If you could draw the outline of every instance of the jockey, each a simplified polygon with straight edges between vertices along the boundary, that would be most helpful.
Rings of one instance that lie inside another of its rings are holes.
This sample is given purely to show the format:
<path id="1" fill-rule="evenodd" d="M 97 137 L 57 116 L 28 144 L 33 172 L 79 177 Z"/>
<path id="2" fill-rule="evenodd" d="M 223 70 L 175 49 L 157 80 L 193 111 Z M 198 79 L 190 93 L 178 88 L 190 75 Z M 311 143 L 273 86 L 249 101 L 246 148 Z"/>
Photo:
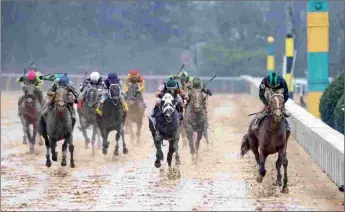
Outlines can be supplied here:
<path id="1" fill-rule="evenodd" d="M 190 77 L 186 71 L 184 71 L 180 72 L 180 73 L 176 75 L 172 75 L 173 79 L 175 79 L 176 81 L 176 79 L 180 80 L 182 86 L 182 90 L 183 88 L 184 90 L 189 86 L 192 84 L 193 78 L 194 77 Z"/>
<path id="2" fill-rule="evenodd" d="M 74 98 L 74 103 L 77 103 L 77 100 L 78 94 L 72 83 L 68 77 L 67 75 L 64 75 L 58 79 L 56 79 L 50 88 L 47 93 L 47 96 L 45 104 L 41 113 L 41 120 L 43 120 L 47 114 L 47 113 L 53 106 L 53 102 L 55 94 L 56 91 L 59 86 L 62 86 L 67 87 L 68 91 L 73 94 Z M 69 109 L 71 113 L 72 121 L 72 123 L 73 129 L 76 122 L 76 118 L 75 111 L 73 106 L 73 102 L 68 102 L 71 104 L 67 104 Z"/>
<path id="3" fill-rule="evenodd" d="M 212 92 L 204 85 L 199 77 L 194 77 L 192 81 L 192 84 L 187 88 L 192 89 L 201 89 L 201 93 L 202 92 L 210 96 L 212 96 Z M 204 107 L 206 111 L 207 114 L 207 105 L 205 101 L 204 103 Z"/>
<path id="4" fill-rule="evenodd" d="M 122 85 L 122 84 L 116 73 L 113 72 L 108 74 L 108 78 L 105 80 L 104 81 L 103 94 L 99 104 L 96 110 L 96 112 L 100 115 L 102 115 L 102 107 L 105 100 L 109 98 L 108 91 L 109 87 L 113 84 L 117 84 L 119 85 L 121 90 L 120 95 L 120 102 L 123 107 L 124 117 L 124 121 L 127 115 L 128 107 L 124 99 L 124 91 Z"/>
<path id="5" fill-rule="evenodd" d="M 284 104 L 289 99 L 289 95 L 287 83 L 286 83 L 285 79 L 276 73 L 275 72 L 271 72 L 270 74 L 263 79 L 260 85 L 259 95 L 260 99 L 263 103 L 265 106 L 262 112 L 258 115 L 252 128 L 254 131 L 259 129 L 259 127 L 261 120 L 263 120 L 266 115 L 268 115 L 268 104 L 269 100 L 267 100 L 265 96 L 265 92 L 268 88 L 268 90 L 272 90 L 273 92 L 279 89 L 284 89 L 283 96 L 284 94 Z M 287 123 L 287 119 L 285 119 L 285 122 L 287 130 L 290 131 L 290 127 L 288 121 Z M 288 113 L 284 109 L 284 115 L 285 117 L 289 117 Z"/>
<path id="6" fill-rule="evenodd" d="M 183 118 L 183 99 L 186 99 L 185 94 L 182 90 L 178 88 L 177 83 L 176 81 L 170 78 L 167 82 L 162 84 L 158 89 L 156 93 L 156 103 L 152 111 L 151 117 L 154 118 L 155 115 L 157 110 L 159 107 L 161 102 L 161 98 L 163 97 L 165 93 L 169 92 L 170 93 L 174 96 L 175 102 L 177 103 L 177 107 L 176 108 L 180 115 L 180 120 L 184 119 Z"/>
<path id="7" fill-rule="evenodd" d="M 78 106 L 81 105 L 82 101 L 83 101 L 88 87 L 92 86 L 96 86 L 98 88 L 103 88 L 103 82 L 102 78 L 98 72 L 92 72 L 88 78 L 82 83 L 81 84 L 80 95 L 79 93 L 78 100 Z"/>
<path id="8" fill-rule="evenodd" d="M 140 86 L 138 90 L 141 94 L 144 92 L 145 86 L 145 81 L 143 77 L 137 70 L 133 69 L 134 70 L 131 70 L 125 80 L 124 85 L 124 90 L 126 93 L 126 95 L 128 91 L 128 87 L 131 85 L 140 84 Z M 140 95 L 140 99 L 143 103 L 145 108 L 146 108 L 146 104 L 145 103 L 142 95 Z"/>
<path id="9" fill-rule="evenodd" d="M 37 89 L 38 87 L 37 92 L 38 99 L 40 103 L 41 105 L 43 100 L 43 95 L 40 89 L 41 89 L 42 85 L 42 81 L 39 79 L 39 75 L 34 71 L 30 69 L 26 75 L 16 79 L 17 82 L 21 82 L 22 84 L 22 88 L 24 91 L 25 83 L 29 83 L 34 85 Z M 22 105 L 21 104 L 23 100 L 25 95 L 21 96 L 18 102 L 18 105 Z"/>

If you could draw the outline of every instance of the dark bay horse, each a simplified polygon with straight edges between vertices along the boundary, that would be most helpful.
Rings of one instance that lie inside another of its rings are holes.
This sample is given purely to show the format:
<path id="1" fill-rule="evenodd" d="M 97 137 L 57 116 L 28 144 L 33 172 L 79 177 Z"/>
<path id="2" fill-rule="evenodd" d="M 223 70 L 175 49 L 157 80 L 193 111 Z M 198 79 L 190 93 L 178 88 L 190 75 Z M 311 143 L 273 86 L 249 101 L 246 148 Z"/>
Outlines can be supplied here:
<path id="1" fill-rule="evenodd" d="M 73 102 L 70 98 L 69 92 L 67 88 L 62 86 L 59 86 L 54 94 L 54 107 L 47 112 L 47 116 L 41 118 L 44 118 L 44 124 L 42 124 L 41 129 L 42 135 L 45 139 L 46 151 L 46 166 L 49 167 L 51 166 L 50 153 L 50 149 L 52 153 L 52 160 L 57 162 L 57 157 L 58 153 L 56 151 L 57 141 L 64 139 L 64 142 L 62 146 L 62 159 L 61 166 L 67 166 L 67 146 L 69 147 L 70 157 L 70 167 L 73 168 L 75 167 L 74 159 L 73 130 L 71 111 L 73 106 Z"/>
<path id="2" fill-rule="evenodd" d="M 283 115 L 284 105 L 284 101 L 283 90 L 281 89 L 274 93 L 267 95 L 269 100 L 269 113 L 260 124 L 259 131 L 252 131 L 251 127 L 254 123 L 255 118 L 251 122 L 248 131 L 248 133 L 244 136 L 241 147 L 241 155 L 243 156 L 251 149 L 255 156 L 256 161 L 259 166 L 259 174 L 257 178 L 257 182 L 261 183 L 266 173 L 265 164 L 267 156 L 273 154 L 278 153 L 278 158 L 276 162 L 277 176 L 276 185 L 281 186 L 282 184 L 282 176 L 280 170 L 282 164 L 284 168 L 284 182 L 282 190 L 283 193 L 288 193 L 288 188 L 287 181 L 288 183 L 287 170 L 288 162 L 286 150 L 289 136 L 289 133 L 286 133 L 286 128 Z"/>
<path id="3" fill-rule="evenodd" d="M 180 177 L 181 175 L 179 169 L 171 166 L 173 154 L 175 153 L 175 165 L 177 166 L 181 164 L 180 159 L 179 152 L 179 146 L 178 146 L 180 134 L 180 122 L 179 113 L 177 112 L 174 97 L 170 93 L 166 93 L 163 97 L 160 107 L 155 116 L 156 120 L 156 125 L 155 127 L 151 119 L 149 119 L 149 127 L 153 137 L 156 150 L 156 159 L 154 164 L 156 168 L 161 168 L 161 161 L 165 158 L 162 150 L 163 140 L 169 140 L 169 149 L 167 157 L 167 162 L 169 167 L 168 178 L 172 180 L 175 176 Z"/>
<path id="4" fill-rule="evenodd" d="M 137 84 L 133 85 L 133 84 L 129 86 L 129 87 L 126 98 L 126 101 L 128 105 L 128 114 L 127 116 L 126 127 L 129 131 L 131 138 L 131 140 L 134 140 L 134 136 L 133 131 L 132 124 L 135 123 L 137 127 L 137 133 L 136 131 L 137 140 L 137 144 L 138 146 L 140 142 L 141 132 L 142 126 L 145 113 L 145 106 L 143 101 L 142 100 L 142 93 L 138 91 L 138 87 Z"/>
<path id="5" fill-rule="evenodd" d="M 123 108 L 120 102 L 120 95 L 121 90 L 119 84 L 112 84 L 109 88 L 108 95 L 109 93 L 109 98 L 104 102 L 102 110 L 102 116 L 96 113 L 96 121 L 98 126 L 100 130 L 103 141 L 103 154 L 107 154 L 107 150 L 109 146 L 108 136 L 111 131 L 115 130 L 117 131 L 116 136 L 116 144 L 113 159 L 115 159 L 115 156 L 119 155 L 119 143 L 120 137 L 122 137 L 123 147 L 123 154 L 128 154 L 127 146 L 125 141 L 124 130 L 124 124 L 125 122 L 124 117 L 124 113 Z"/>
<path id="6" fill-rule="evenodd" d="M 192 162 L 196 162 L 199 156 L 198 152 L 201 139 L 204 134 L 206 141 L 208 141 L 207 131 L 208 125 L 207 118 L 207 114 L 204 106 L 205 102 L 205 97 L 200 89 L 193 88 L 189 90 L 188 95 L 189 99 L 186 110 L 185 122 L 185 129 L 189 143 L 190 152 L 192 156 Z M 193 135 L 195 131 L 197 133 L 196 140 L 194 145 Z"/>
<path id="7" fill-rule="evenodd" d="M 39 119 L 42 108 L 39 98 L 37 94 L 39 91 L 33 84 L 27 83 L 24 86 L 24 96 L 23 100 L 20 105 L 18 105 L 19 116 L 23 127 L 23 133 L 24 131 L 23 140 L 23 144 L 26 144 L 26 137 L 29 141 L 30 145 L 30 153 L 34 153 L 34 148 L 36 141 L 36 136 L 38 135 L 40 139 L 39 145 L 43 145 L 39 131 Z M 33 130 L 31 134 L 30 130 L 30 125 L 32 125 Z"/>
<path id="8" fill-rule="evenodd" d="M 92 154 L 94 155 L 95 152 L 94 147 L 95 142 L 96 138 L 96 134 L 98 137 L 98 147 L 100 150 L 101 144 L 100 131 L 97 125 L 96 118 L 96 113 L 95 111 L 97 107 L 97 105 L 100 100 L 102 93 L 102 89 L 100 89 L 95 86 L 90 86 L 92 87 L 87 88 L 86 94 L 82 104 L 80 108 L 78 104 L 78 106 L 77 110 L 79 117 L 80 125 L 79 130 L 82 132 L 85 139 L 85 148 L 87 149 L 90 142 L 90 140 L 87 134 L 87 130 L 91 125 L 93 129 L 91 141 L 92 147 Z"/>

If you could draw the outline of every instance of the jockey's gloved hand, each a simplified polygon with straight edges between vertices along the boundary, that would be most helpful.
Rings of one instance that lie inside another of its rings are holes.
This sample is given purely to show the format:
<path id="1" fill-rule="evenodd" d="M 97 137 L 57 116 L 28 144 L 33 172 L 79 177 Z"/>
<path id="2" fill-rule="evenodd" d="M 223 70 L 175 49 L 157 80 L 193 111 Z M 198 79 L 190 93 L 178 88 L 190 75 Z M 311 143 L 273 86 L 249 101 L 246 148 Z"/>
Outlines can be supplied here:
<path id="1" fill-rule="evenodd" d="M 207 94 L 210 96 L 212 96 L 212 92 L 208 89 L 207 90 Z"/>

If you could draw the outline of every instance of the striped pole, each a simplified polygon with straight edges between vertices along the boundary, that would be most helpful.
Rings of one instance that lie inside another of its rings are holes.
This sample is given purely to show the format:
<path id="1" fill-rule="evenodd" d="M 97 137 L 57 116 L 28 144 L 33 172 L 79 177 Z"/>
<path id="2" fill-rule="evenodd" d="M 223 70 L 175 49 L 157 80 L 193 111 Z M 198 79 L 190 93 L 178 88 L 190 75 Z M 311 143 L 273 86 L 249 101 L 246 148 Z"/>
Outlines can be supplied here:
<path id="1" fill-rule="evenodd" d="M 267 65 L 267 70 L 270 71 L 274 71 L 275 69 L 274 52 L 274 48 L 273 44 L 274 42 L 274 38 L 271 36 L 270 35 L 267 39 L 268 44 L 268 48 Z"/>
<path id="2" fill-rule="evenodd" d="M 308 111 L 318 118 L 320 117 L 319 107 L 321 95 L 328 85 L 328 81 L 329 45 L 329 25 L 328 0 L 308 0 L 307 7 L 307 38 L 308 60 L 308 95 L 307 99 L 308 103 Z"/>
<path id="3" fill-rule="evenodd" d="M 286 36 L 285 45 L 286 67 L 286 70 L 285 79 L 287 83 L 289 90 L 289 95 L 291 99 L 293 99 L 294 89 L 294 78 L 291 72 L 294 60 L 294 39 L 292 34 L 290 33 L 289 32 Z"/>

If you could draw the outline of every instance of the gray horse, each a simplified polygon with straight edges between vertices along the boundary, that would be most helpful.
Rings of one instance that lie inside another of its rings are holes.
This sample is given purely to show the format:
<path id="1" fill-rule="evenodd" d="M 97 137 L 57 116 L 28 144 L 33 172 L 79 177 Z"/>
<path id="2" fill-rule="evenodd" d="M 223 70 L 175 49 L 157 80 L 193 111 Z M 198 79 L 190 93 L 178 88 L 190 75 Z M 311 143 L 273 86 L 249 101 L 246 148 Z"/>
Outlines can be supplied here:
<path id="1" fill-rule="evenodd" d="M 68 108 L 73 106 L 73 102 L 71 103 L 70 95 L 67 88 L 62 86 L 57 88 L 56 92 L 54 94 L 54 105 L 53 109 L 49 110 L 46 117 L 41 117 L 45 119 L 41 123 L 41 131 L 42 135 L 45 140 L 46 150 L 46 166 L 49 167 L 51 166 L 50 153 L 50 149 L 52 153 L 52 160 L 57 162 L 57 157 L 58 153 L 56 151 L 57 141 L 65 139 L 62 148 L 62 159 L 61 166 L 67 166 L 67 146 L 69 147 L 70 157 L 70 167 L 74 168 L 75 166 L 73 154 L 74 150 L 73 139 L 73 129 L 71 113 L 72 108 Z"/>
<path id="2" fill-rule="evenodd" d="M 39 98 L 37 94 L 39 91 L 33 84 L 27 83 L 24 86 L 24 98 L 22 102 L 18 105 L 18 112 L 23 128 L 24 135 L 23 136 L 23 144 L 27 144 L 26 138 L 27 140 L 27 137 L 30 143 L 30 153 L 34 153 L 34 148 L 36 141 L 36 136 L 38 135 L 40 139 L 39 144 L 43 145 L 40 134 L 38 131 L 40 113 L 42 108 L 41 105 Z M 32 125 L 33 131 L 31 135 L 30 129 L 30 125 Z"/>
<path id="3" fill-rule="evenodd" d="M 208 144 L 208 136 L 207 131 L 208 125 L 207 118 L 207 114 L 204 106 L 205 102 L 205 97 L 201 89 L 194 88 L 189 90 L 188 95 L 189 100 L 186 109 L 186 120 L 185 129 L 187 136 L 189 142 L 190 152 L 192 156 L 192 162 L 196 162 L 199 156 L 198 152 L 203 134 Z M 193 133 L 197 131 L 197 136 L 196 141 L 194 146 Z"/>
<path id="4" fill-rule="evenodd" d="M 156 154 L 156 159 L 154 164 L 156 168 L 161 168 L 161 161 L 165 158 L 162 150 L 163 140 L 169 140 L 169 149 L 167 157 L 167 162 L 169 167 L 168 178 L 172 177 L 172 172 L 177 172 L 177 175 L 180 176 L 180 173 L 178 169 L 172 169 L 171 164 L 174 151 L 176 153 L 175 158 L 176 162 L 175 163 L 177 166 L 181 164 L 180 159 L 179 152 L 179 146 L 178 146 L 180 135 L 180 121 L 179 114 L 175 108 L 175 104 L 174 97 L 170 93 L 166 93 L 163 97 L 160 107 L 155 116 L 156 120 L 156 125 L 155 127 L 151 119 L 149 119 L 149 127 L 152 134 L 154 140 L 154 144 L 157 151 Z"/>
<path id="5" fill-rule="evenodd" d="M 137 126 L 137 130 L 136 134 L 137 138 L 137 145 L 139 145 L 140 141 L 142 125 L 143 124 L 143 120 L 145 113 L 145 106 L 143 101 L 142 100 L 142 93 L 138 91 L 138 86 L 136 85 L 130 85 L 126 97 L 126 101 L 128 105 L 128 114 L 126 123 L 126 127 L 129 131 L 131 138 L 131 140 L 134 140 L 134 137 L 132 125 L 134 122 Z"/>
<path id="6" fill-rule="evenodd" d="M 100 130 L 103 141 L 103 154 L 107 154 L 107 150 L 109 146 L 108 136 L 111 131 L 115 130 L 117 131 L 116 136 L 116 143 L 113 160 L 119 153 L 119 143 L 120 137 L 122 137 L 123 145 L 123 154 L 128 154 L 128 150 L 126 144 L 124 134 L 124 116 L 123 108 L 120 102 L 120 94 L 121 90 L 119 84 L 111 84 L 108 92 L 109 98 L 104 102 L 102 110 L 102 116 L 96 113 L 96 121 L 98 126 Z"/>
<path id="7" fill-rule="evenodd" d="M 92 145 L 92 154 L 94 155 L 95 152 L 94 147 L 95 142 L 96 138 L 96 134 L 98 137 L 98 147 L 100 150 L 101 144 L 100 131 L 97 125 L 96 119 L 96 115 L 95 111 L 97 106 L 97 104 L 100 100 L 101 95 L 102 93 L 102 89 L 99 89 L 95 86 L 91 86 L 86 92 L 86 94 L 84 100 L 82 104 L 78 104 L 77 112 L 78 112 L 80 124 L 79 130 L 82 132 L 85 139 L 85 148 L 87 149 L 90 142 L 90 140 L 87 134 L 87 129 L 91 126 L 93 127 L 92 138 L 91 137 Z"/>

